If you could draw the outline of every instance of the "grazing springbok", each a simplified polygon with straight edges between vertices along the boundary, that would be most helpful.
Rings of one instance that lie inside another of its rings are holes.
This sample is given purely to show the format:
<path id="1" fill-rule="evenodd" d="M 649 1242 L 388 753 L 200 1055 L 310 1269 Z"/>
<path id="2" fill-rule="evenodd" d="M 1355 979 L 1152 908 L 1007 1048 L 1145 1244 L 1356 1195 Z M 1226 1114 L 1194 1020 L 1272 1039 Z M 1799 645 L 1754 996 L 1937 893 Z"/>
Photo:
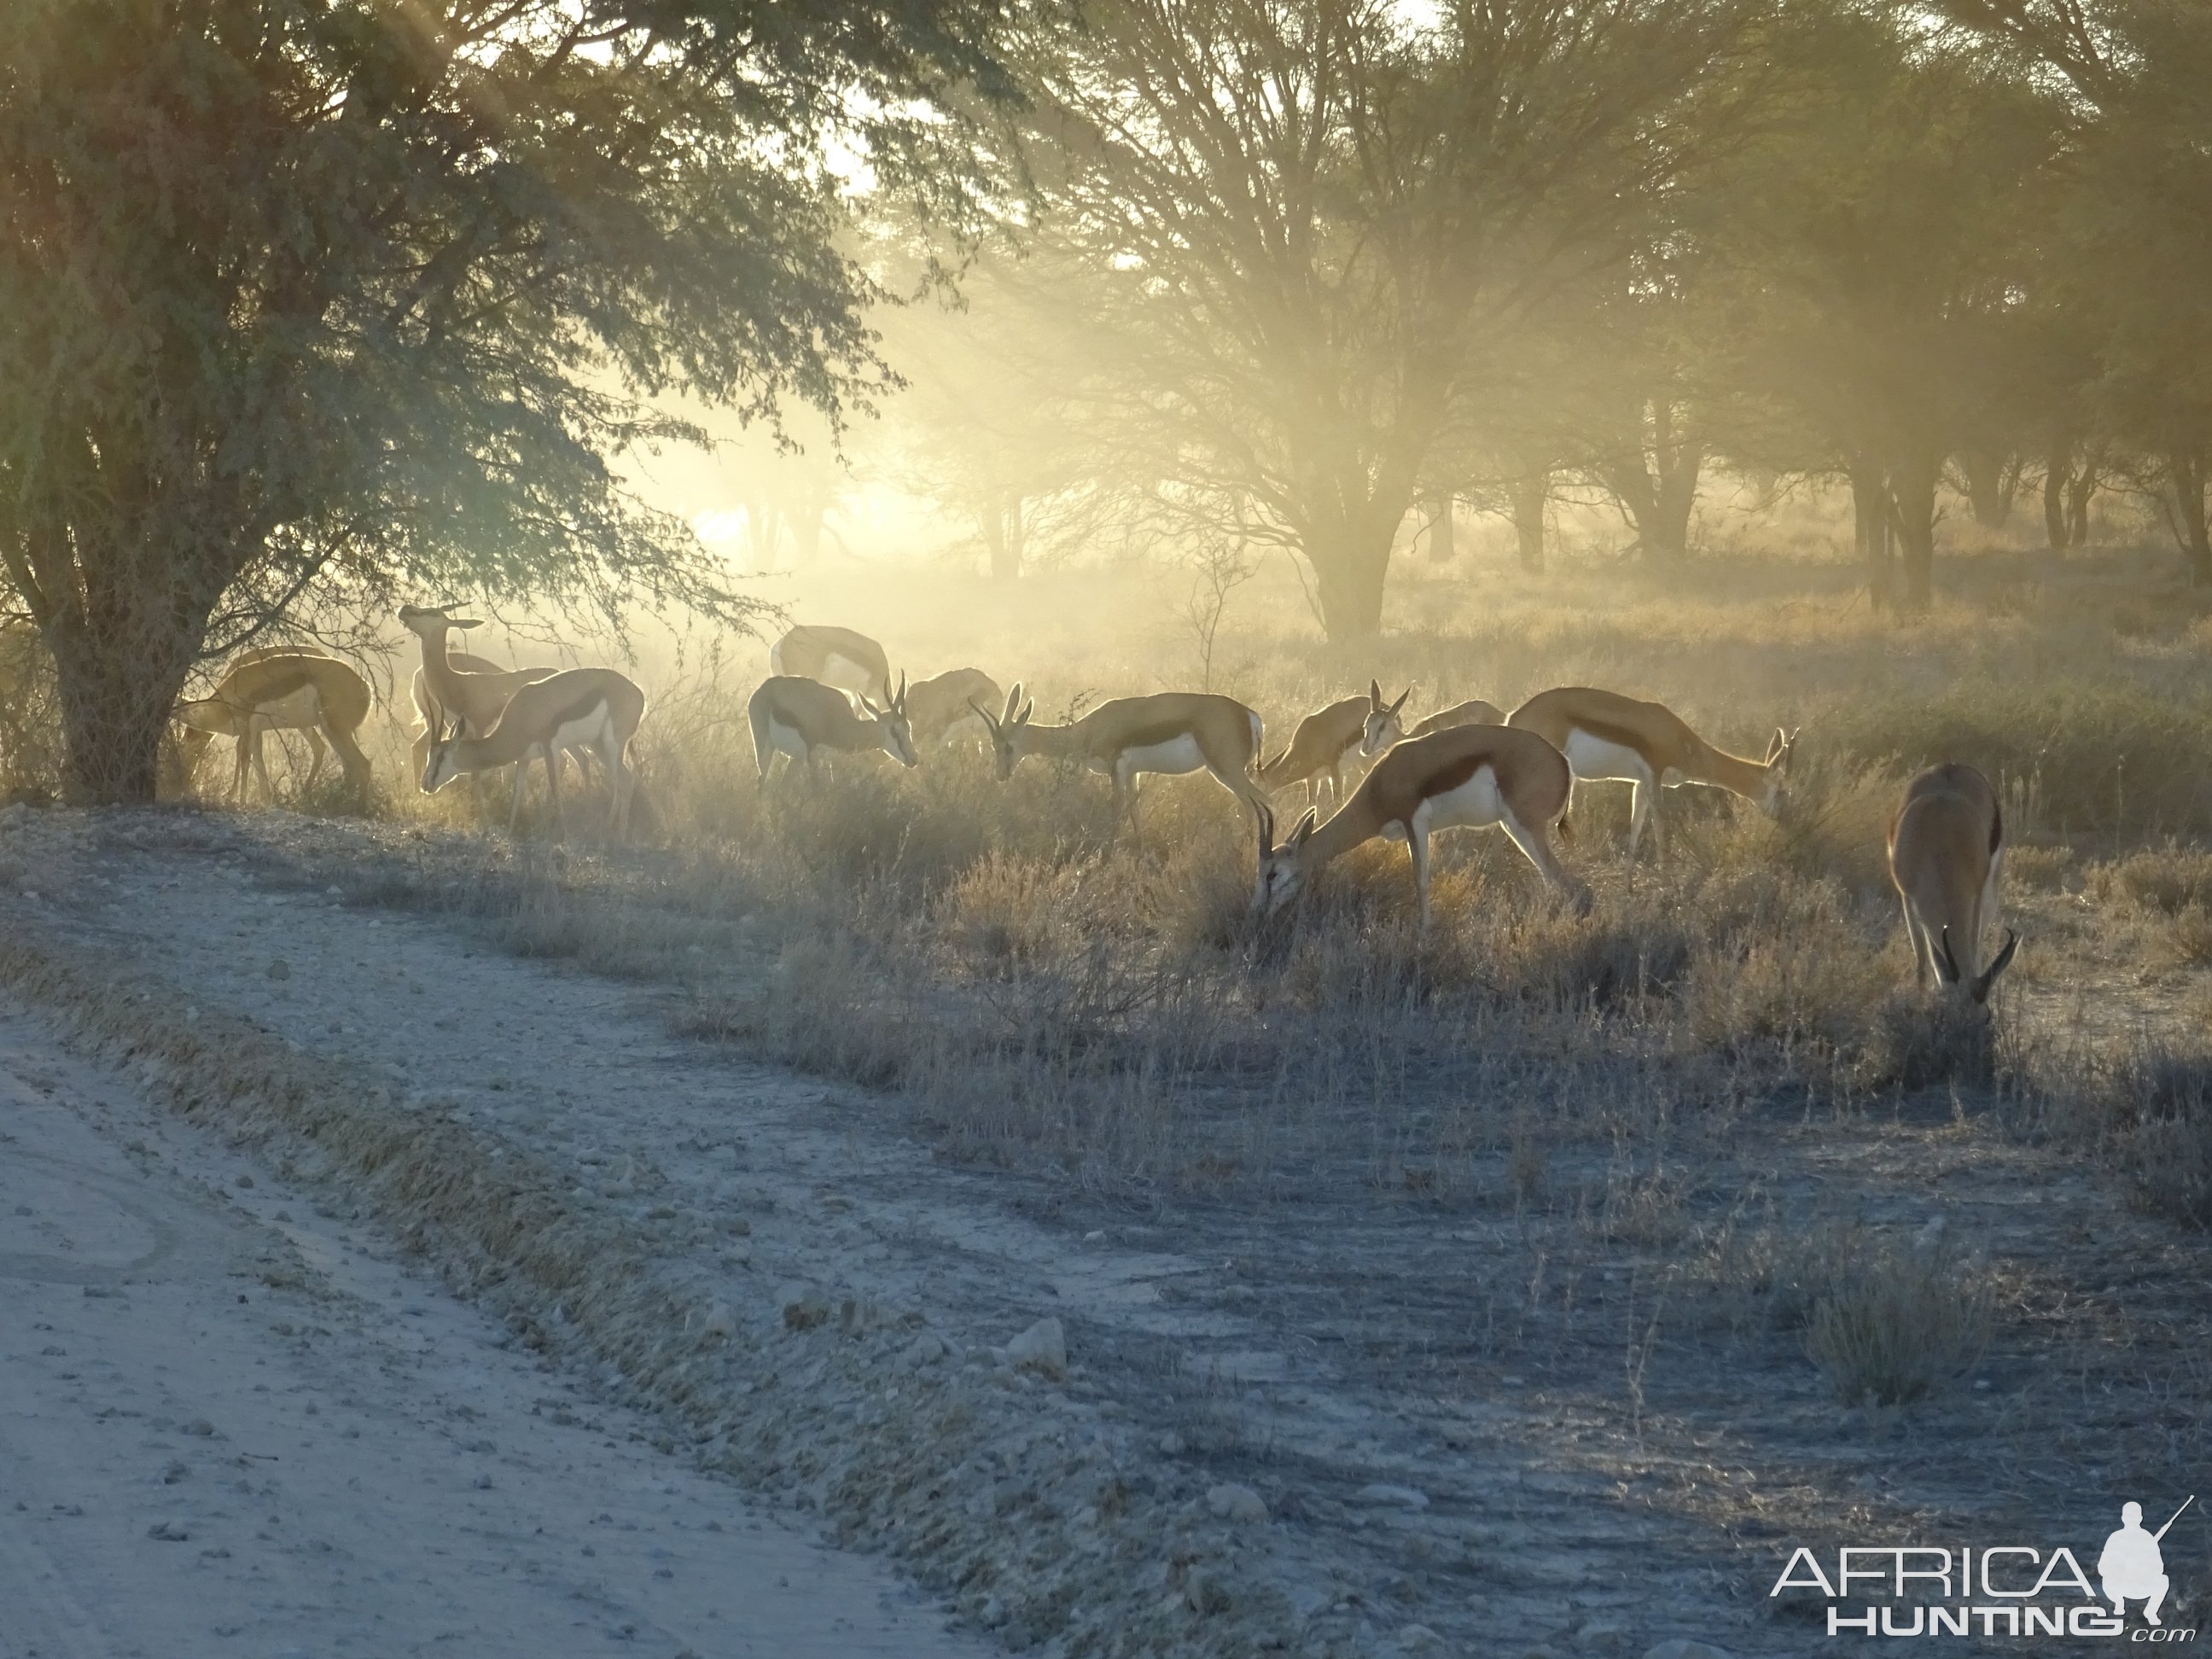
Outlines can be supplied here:
<path id="1" fill-rule="evenodd" d="M 1232 698 L 1212 693 L 1168 692 L 1109 700 L 1070 723 L 1054 726 L 1032 725 L 1033 702 L 1024 700 L 1023 685 L 1017 682 L 997 716 L 978 705 L 991 734 L 1001 781 L 1010 779 L 1020 761 L 1032 754 L 1076 763 L 1112 780 L 1116 813 L 1134 826 L 1137 781 L 1145 775 L 1182 775 L 1202 769 L 1256 811 L 1269 805 L 1267 792 L 1252 774 L 1263 739 L 1259 714 Z"/>
<path id="2" fill-rule="evenodd" d="M 2001 808 L 1994 789 L 1981 771 L 1960 763 L 1931 766 L 1912 779 L 1887 834 L 1891 876 L 1903 902 L 1905 923 L 1916 957 L 1916 981 L 1924 988 L 1931 972 L 1940 985 L 1962 990 L 1977 1003 L 1985 1002 L 1993 983 L 2012 960 L 2019 940 L 2009 928 L 2004 944 L 1985 969 L 1978 967 L 1984 932 L 1997 924 L 2005 846 Z"/>
<path id="3" fill-rule="evenodd" d="M 605 771 L 611 789 L 610 836 L 618 840 L 626 833 L 635 778 L 624 757 L 647 710 L 647 696 L 634 682 L 613 669 L 572 669 L 525 685 L 510 697 L 489 732 L 481 737 L 463 736 L 458 718 L 432 742 L 420 787 L 433 794 L 458 776 L 513 763 L 515 767 L 508 833 L 515 831 L 531 759 L 544 760 L 549 794 L 561 832 L 565 834 L 565 817 L 558 787 L 562 751 L 588 749 L 596 753 Z"/>
<path id="4" fill-rule="evenodd" d="M 1501 726 L 1507 724 L 1507 713 L 1489 702 L 1477 697 L 1432 713 L 1416 724 L 1407 735 L 1414 738 L 1425 737 L 1437 732 L 1469 725 Z"/>
<path id="5" fill-rule="evenodd" d="M 1304 718 L 1297 727 L 1288 747 L 1273 761 L 1263 763 L 1257 773 L 1261 784 L 1272 793 L 1301 781 L 1306 786 L 1309 803 L 1318 802 L 1323 783 L 1330 786 L 1332 800 L 1340 804 L 1345 797 L 1343 764 L 1354 754 L 1371 759 L 1404 736 L 1400 716 L 1411 688 L 1393 702 L 1385 702 L 1378 683 L 1371 680 L 1369 693 L 1340 700 Z"/>
<path id="6" fill-rule="evenodd" d="M 851 629 L 825 626 L 803 625 L 793 628 L 770 647 L 770 667 L 773 677 L 807 678 L 849 690 L 879 706 L 890 700 L 890 672 L 886 652 L 876 641 Z"/>
<path id="7" fill-rule="evenodd" d="M 962 732 L 988 741 L 988 717 L 981 711 L 1000 706 L 1004 695 L 995 681 L 981 671 L 970 667 L 951 670 L 913 684 L 907 690 L 906 710 L 915 744 L 923 748 L 941 745 Z"/>
<path id="8" fill-rule="evenodd" d="M 780 753 L 814 771 L 823 752 L 866 753 L 880 750 L 910 768 L 918 761 L 908 718 L 905 678 L 881 709 L 864 696 L 857 702 L 842 690 L 805 677 L 779 675 L 766 679 L 750 697 L 748 710 L 760 777 L 764 784 L 775 756 Z"/>
<path id="9" fill-rule="evenodd" d="M 260 740 L 270 731 L 298 730 L 305 732 L 313 755 L 307 786 L 312 788 L 324 760 L 325 746 L 337 752 L 349 789 L 365 803 L 371 768 L 355 736 L 373 707 L 370 688 L 362 676 L 348 664 L 316 650 L 291 647 L 262 647 L 234 658 L 210 696 L 178 703 L 172 718 L 185 728 L 179 744 L 187 773 L 195 768 L 214 736 L 229 736 L 237 741 L 232 799 L 244 800 L 249 762 L 266 795 L 275 798 Z"/>
<path id="10" fill-rule="evenodd" d="M 559 671 L 550 668 L 504 669 L 485 659 L 449 650 L 448 634 L 453 629 L 469 630 L 483 625 L 481 619 L 456 616 L 450 608 L 405 605 L 398 613 L 399 622 L 419 639 L 422 659 L 411 686 L 413 702 L 424 724 L 412 747 L 412 762 L 418 776 L 422 773 L 434 738 L 452 719 L 462 736 L 480 737 L 489 733 L 509 700 L 523 686 L 544 681 Z M 583 771 L 583 751 L 577 752 L 580 772 Z"/>
<path id="11" fill-rule="evenodd" d="M 1728 753 L 1706 742 L 1663 705 L 1592 688 L 1570 687 L 1547 690 L 1528 700 L 1509 716 L 1507 725 L 1535 732 L 1563 752 L 1578 781 L 1626 781 L 1633 786 L 1628 855 L 1633 859 L 1647 823 L 1652 829 L 1656 854 L 1663 856 L 1665 834 L 1656 810 L 1656 791 L 1692 783 L 1718 787 L 1754 802 L 1771 817 L 1779 812 L 1796 735 L 1777 729 L 1763 761 L 1756 762 Z"/>
<path id="12" fill-rule="evenodd" d="M 1350 799 L 1324 823 L 1310 806 L 1282 846 L 1274 845 L 1273 811 L 1260 814 L 1260 858 L 1253 909 L 1261 915 L 1277 910 L 1304 888 L 1316 870 L 1378 835 L 1407 841 L 1422 929 L 1429 925 L 1429 838 L 1444 828 L 1499 825 L 1544 878 L 1585 912 L 1590 904 L 1589 888 L 1560 865 L 1550 847 L 1549 830 L 1565 813 L 1574 781 L 1565 759 L 1549 742 L 1532 732 L 1505 726 L 1469 726 L 1404 740 L 1387 751 Z"/>

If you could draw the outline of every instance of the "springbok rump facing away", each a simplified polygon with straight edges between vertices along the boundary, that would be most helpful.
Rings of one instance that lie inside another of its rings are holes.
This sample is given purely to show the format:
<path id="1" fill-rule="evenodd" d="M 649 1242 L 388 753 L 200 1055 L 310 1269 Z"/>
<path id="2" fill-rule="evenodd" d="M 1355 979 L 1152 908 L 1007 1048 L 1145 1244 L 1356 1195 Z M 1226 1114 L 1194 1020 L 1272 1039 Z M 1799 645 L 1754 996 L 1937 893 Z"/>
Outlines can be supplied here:
<path id="1" fill-rule="evenodd" d="M 748 710 L 760 778 L 764 784 L 777 753 L 814 771 L 819 757 L 825 752 L 867 753 L 880 750 L 909 768 L 918 763 L 907 707 L 908 690 L 902 675 L 897 690 L 881 709 L 864 696 L 857 705 L 845 691 L 808 678 L 781 675 L 767 678 L 750 697 Z"/>
<path id="2" fill-rule="evenodd" d="M 1387 751 L 1351 799 L 1324 823 L 1310 807 L 1282 846 L 1274 845 L 1273 811 L 1260 814 L 1260 859 L 1253 909 L 1263 915 L 1282 908 L 1326 863 L 1378 835 L 1408 842 L 1421 928 L 1430 922 L 1428 838 L 1444 828 L 1499 825 L 1547 881 L 1584 912 L 1591 902 L 1589 887 L 1558 863 L 1548 834 L 1565 813 L 1574 781 L 1565 759 L 1551 744 L 1531 732 L 1502 726 L 1470 725 L 1402 741 Z"/>
<path id="3" fill-rule="evenodd" d="M 1978 967 L 1984 932 L 1998 922 L 2001 878 L 2005 850 L 2002 815 L 1996 793 L 1984 775 L 1968 764 L 1948 763 L 1929 768 L 1912 779 L 1887 834 L 1892 878 L 1902 899 L 1907 933 L 1915 951 L 1917 983 L 1926 986 L 1931 971 L 1940 985 L 1964 991 L 1977 1003 L 1985 1002 L 1992 985 L 2014 957 L 2019 936 L 2008 928 L 2005 942 L 1985 969 Z"/>
<path id="4" fill-rule="evenodd" d="M 262 647 L 235 657 L 209 697 L 179 702 L 172 718 L 185 728 L 179 743 L 187 771 L 196 767 L 212 738 L 228 735 L 237 741 L 232 799 L 244 799 L 249 763 L 268 796 L 275 795 L 264 761 L 261 737 L 270 731 L 298 730 L 306 733 L 313 756 L 307 782 L 311 788 L 322 766 L 326 745 L 337 753 L 349 788 L 358 800 L 365 802 L 371 769 L 355 737 L 373 706 L 370 687 L 350 665 L 316 650 L 290 647 Z"/>
<path id="5" fill-rule="evenodd" d="M 1368 759 L 1383 751 L 1404 736 L 1400 715 L 1411 688 L 1394 702 L 1385 702 L 1378 683 L 1371 680 L 1369 693 L 1341 699 L 1302 720 L 1285 751 L 1258 769 L 1259 781 L 1272 793 L 1297 782 L 1306 785 L 1309 802 L 1318 802 L 1323 784 L 1329 785 L 1332 800 L 1340 804 L 1345 797 L 1343 764 L 1355 753 Z"/>
<path id="6" fill-rule="evenodd" d="M 1458 726 L 1473 725 L 1503 726 L 1507 723 L 1507 713 L 1491 702 L 1478 697 L 1432 713 L 1416 724 L 1407 735 L 1417 738 Z"/>
<path id="7" fill-rule="evenodd" d="M 906 693 L 906 712 L 917 748 L 936 747 L 951 741 L 958 733 L 988 741 L 988 716 L 981 711 L 1000 707 L 1005 696 L 994 680 L 981 670 L 970 667 L 951 670 L 914 684 Z"/>
<path id="8" fill-rule="evenodd" d="M 595 668 L 565 671 L 522 687 L 510 698 L 489 732 L 480 738 L 461 735 L 459 720 L 438 733 L 430 747 L 421 787 L 432 794 L 459 775 L 509 764 L 516 766 L 508 833 L 516 826 L 531 759 L 543 759 L 556 823 L 565 835 L 565 816 L 558 787 L 562 751 L 588 748 L 596 753 L 606 774 L 611 789 L 610 835 L 617 839 L 626 833 L 635 778 L 624 757 L 647 710 L 647 696 L 635 683 L 614 670 Z"/>
<path id="9" fill-rule="evenodd" d="M 1032 725 L 1033 706 L 1018 682 L 1009 693 L 1002 713 L 994 716 L 978 705 L 990 731 L 1001 781 L 1010 779 L 1020 761 L 1031 754 L 1070 762 L 1110 778 L 1117 814 L 1134 822 L 1137 781 L 1144 775 L 1183 775 L 1202 769 L 1257 811 L 1268 806 L 1267 793 L 1252 774 L 1263 738 L 1259 714 L 1229 696 L 1208 693 L 1167 692 L 1107 701 L 1073 722 L 1054 726 Z"/>
<path id="10" fill-rule="evenodd" d="M 1569 687 L 1540 692 L 1511 713 L 1508 725 L 1535 732 L 1562 751 L 1578 780 L 1628 781 L 1633 787 L 1628 854 L 1633 858 L 1647 823 L 1653 831 L 1655 852 L 1663 856 L 1663 828 L 1656 811 L 1656 791 L 1692 783 L 1718 787 L 1753 801 L 1771 817 L 1779 812 L 1796 734 L 1777 730 L 1763 762 L 1734 756 L 1706 742 L 1665 706 L 1591 688 Z"/>
<path id="11" fill-rule="evenodd" d="M 880 706 L 890 701 L 890 672 L 884 647 L 869 637 L 848 629 L 813 625 L 795 626 L 775 643 L 769 653 L 773 677 L 808 678 L 848 690 Z"/>

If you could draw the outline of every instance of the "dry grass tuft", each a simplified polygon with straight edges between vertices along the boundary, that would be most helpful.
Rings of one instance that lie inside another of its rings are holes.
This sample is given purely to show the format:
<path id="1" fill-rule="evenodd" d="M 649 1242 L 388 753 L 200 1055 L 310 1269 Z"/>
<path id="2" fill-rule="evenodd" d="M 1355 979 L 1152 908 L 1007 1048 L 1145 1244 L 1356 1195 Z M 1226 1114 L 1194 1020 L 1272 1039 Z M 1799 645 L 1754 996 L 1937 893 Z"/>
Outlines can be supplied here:
<path id="1" fill-rule="evenodd" d="M 1984 1273 L 1966 1267 L 1942 1249 L 1917 1251 L 1892 1247 L 1869 1251 L 1834 1268 L 1831 1287 L 1813 1307 L 1806 1334 L 1806 1352 L 1826 1374 L 1845 1404 L 1900 1405 L 1922 1399 L 1978 1361 L 1988 1346 L 1994 1325 L 1994 1291 Z"/>

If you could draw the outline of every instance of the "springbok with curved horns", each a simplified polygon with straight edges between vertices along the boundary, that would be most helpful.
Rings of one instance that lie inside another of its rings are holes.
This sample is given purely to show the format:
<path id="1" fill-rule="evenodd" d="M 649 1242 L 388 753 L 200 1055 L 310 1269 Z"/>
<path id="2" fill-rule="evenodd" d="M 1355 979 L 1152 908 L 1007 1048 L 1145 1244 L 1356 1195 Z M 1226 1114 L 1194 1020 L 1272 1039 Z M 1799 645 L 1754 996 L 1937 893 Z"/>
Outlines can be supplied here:
<path id="1" fill-rule="evenodd" d="M 1017 682 L 999 715 L 975 704 L 990 732 L 1001 781 L 1008 780 L 1021 760 L 1032 754 L 1074 763 L 1111 779 L 1116 811 L 1134 823 L 1137 781 L 1144 775 L 1183 775 L 1203 769 L 1257 811 L 1269 805 L 1266 790 L 1251 773 L 1262 741 L 1262 724 L 1257 713 L 1231 697 L 1212 693 L 1168 692 L 1107 701 L 1073 722 L 1054 726 L 1032 724 L 1033 705 Z"/>
<path id="2" fill-rule="evenodd" d="M 951 670 L 913 684 L 907 692 L 906 708 L 914 738 L 918 746 L 937 746 L 950 742 L 957 732 L 988 740 L 988 717 L 981 710 L 1000 705 L 1004 695 L 998 684 L 981 670 L 968 667 Z"/>
<path id="3" fill-rule="evenodd" d="M 1310 806 L 1280 847 L 1274 844 L 1273 811 L 1259 814 L 1260 857 L 1253 910 L 1262 915 L 1281 908 L 1326 863 L 1378 835 L 1408 842 L 1421 928 L 1429 923 L 1429 838 L 1447 828 L 1500 826 L 1545 880 L 1585 912 L 1591 903 L 1589 887 L 1559 864 L 1549 843 L 1549 830 L 1565 813 L 1574 781 L 1564 756 L 1534 732 L 1503 726 L 1468 725 L 1401 742 L 1388 750 L 1352 796 L 1324 823 Z"/>
<path id="4" fill-rule="evenodd" d="M 1656 811 L 1656 791 L 1692 783 L 1718 787 L 1753 801 L 1771 817 L 1781 809 L 1796 735 L 1778 728 L 1762 762 L 1735 756 L 1707 742 L 1664 705 L 1585 686 L 1549 690 L 1529 699 L 1510 714 L 1507 724 L 1540 734 L 1565 755 L 1577 780 L 1628 781 L 1633 787 L 1628 855 L 1633 859 L 1647 823 L 1652 830 L 1656 854 L 1664 856 L 1664 829 Z"/>
<path id="5" fill-rule="evenodd" d="M 825 752 L 867 753 L 880 750 L 908 768 L 918 763 L 907 710 L 907 684 L 902 674 L 896 690 L 882 709 L 864 696 L 857 702 L 842 690 L 805 677 L 775 675 L 763 682 L 749 701 L 748 712 L 760 777 L 764 784 L 777 753 L 815 770 L 819 755 Z"/>
<path id="6" fill-rule="evenodd" d="M 2012 960 L 2020 939 L 2013 930 L 1987 968 L 1978 967 L 1984 931 L 1997 923 L 2005 845 L 2002 814 L 1996 793 L 1983 773 L 1967 764 L 1948 763 L 1926 769 L 1911 781 L 1887 834 L 1892 878 L 1902 899 L 1905 922 L 1915 955 L 1917 982 L 1924 988 L 1932 972 L 1939 985 L 1962 990 L 1977 1003 L 1984 1003 L 1995 981 Z"/>
<path id="7" fill-rule="evenodd" d="M 1301 720 L 1285 751 L 1258 769 L 1260 781 L 1272 792 L 1301 781 L 1307 787 L 1309 803 L 1319 801 L 1322 784 L 1329 785 L 1332 800 L 1340 805 L 1346 796 L 1343 773 L 1345 763 L 1356 752 L 1360 758 L 1373 758 L 1404 737 L 1400 714 L 1410 693 L 1410 688 L 1394 702 L 1385 702 L 1378 682 L 1371 680 L 1369 693 L 1340 700 Z"/>
<path id="8" fill-rule="evenodd" d="M 627 829 L 635 779 L 624 757 L 647 708 L 646 695 L 634 682 L 613 669 L 594 668 L 565 671 L 522 687 L 509 699 L 489 731 L 481 737 L 465 736 L 458 718 L 433 741 L 422 779 L 422 792 L 434 794 L 459 775 L 515 764 L 508 833 L 514 832 L 531 759 L 544 759 L 556 821 L 566 830 L 559 787 L 560 753 L 587 747 L 596 752 L 609 778 L 611 797 L 609 832 L 618 840 Z"/>

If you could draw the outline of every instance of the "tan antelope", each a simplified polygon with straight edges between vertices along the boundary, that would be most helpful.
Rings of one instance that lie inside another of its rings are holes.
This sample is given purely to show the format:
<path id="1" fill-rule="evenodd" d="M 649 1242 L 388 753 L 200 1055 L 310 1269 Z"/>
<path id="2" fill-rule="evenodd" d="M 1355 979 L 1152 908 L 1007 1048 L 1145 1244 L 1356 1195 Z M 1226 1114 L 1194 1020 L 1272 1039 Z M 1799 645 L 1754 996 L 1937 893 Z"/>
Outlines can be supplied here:
<path id="1" fill-rule="evenodd" d="M 1182 775 L 1202 769 L 1257 811 L 1269 804 L 1266 790 L 1251 774 L 1262 743 L 1260 715 L 1238 702 L 1218 694 L 1173 692 L 1109 700 L 1070 723 L 1051 726 L 1032 724 L 1033 702 L 1024 701 L 1023 686 L 1017 682 L 997 716 L 978 706 L 991 734 L 1001 781 L 1010 779 L 1020 761 L 1031 754 L 1070 762 L 1111 779 L 1116 814 L 1134 824 L 1137 779 L 1145 775 Z"/>
<path id="2" fill-rule="evenodd" d="M 1552 849 L 1548 832 L 1565 814 L 1573 780 L 1565 759 L 1551 744 L 1533 732 L 1505 726 L 1468 726 L 1402 741 L 1387 751 L 1348 800 L 1323 823 L 1310 806 L 1282 846 L 1274 845 L 1273 811 L 1261 813 L 1259 866 L 1253 908 L 1259 915 L 1276 911 L 1303 889 L 1315 872 L 1338 856 L 1379 835 L 1408 843 L 1421 928 L 1429 923 L 1429 839 L 1439 830 L 1499 825 L 1547 883 L 1586 912 L 1590 903 L 1589 889 L 1560 865 Z"/>
<path id="3" fill-rule="evenodd" d="M 1354 751 L 1362 758 L 1372 758 L 1404 736 L 1400 716 L 1411 688 L 1394 702 L 1385 702 L 1377 682 L 1371 680 L 1369 694 L 1343 698 L 1304 718 L 1297 727 L 1288 747 L 1273 761 L 1262 763 L 1257 773 L 1261 784 L 1272 792 L 1301 781 L 1306 786 L 1309 803 L 1318 802 L 1322 783 L 1330 785 L 1332 800 L 1340 804 L 1345 796 L 1343 766 Z"/>
<path id="4" fill-rule="evenodd" d="M 312 787 L 323 763 L 326 745 L 337 753 L 349 788 L 363 802 L 370 779 L 369 764 L 355 738 L 374 702 L 368 684 L 356 671 L 343 661 L 312 648 L 261 647 L 234 658 L 209 697 L 179 702 L 172 718 L 185 728 L 179 743 L 187 772 L 196 767 L 212 738 L 226 735 L 237 740 L 232 799 L 244 800 L 249 762 L 266 795 L 275 798 L 262 748 L 262 736 L 270 731 L 299 730 L 306 734 L 313 757 L 307 786 Z"/>
<path id="5" fill-rule="evenodd" d="M 803 624 L 791 629 L 770 647 L 770 665 L 772 676 L 807 678 L 849 690 L 880 706 L 890 700 L 890 672 L 884 647 L 869 637 L 848 629 Z"/>
<path id="6" fill-rule="evenodd" d="M 982 671 L 970 667 L 952 670 L 915 684 L 907 690 L 906 708 L 914 739 L 918 748 L 938 746 L 951 740 L 957 732 L 968 732 L 988 742 L 988 719 L 981 711 L 1001 705 L 1004 695 L 996 683 Z"/>
<path id="7" fill-rule="evenodd" d="M 515 767 L 508 833 L 514 833 L 531 760 L 543 759 L 556 823 L 565 835 L 565 817 L 558 787 L 562 751 L 589 748 L 605 767 L 611 790 L 610 835 L 618 839 L 626 832 L 635 778 L 624 757 L 647 710 L 647 696 L 636 684 L 613 669 L 571 669 L 524 685 L 511 696 L 489 731 L 480 737 L 463 736 L 457 715 L 438 733 L 430 747 L 420 785 L 425 793 L 434 793 L 458 776 L 513 763 Z"/>
<path id="8" fill-rule="evenodd" d="M 419 664 L 410 679 L 410 697 L 421 726 L 412 744 L 412 773 L 418 778 L 426 762 L 428 747 L 446 717 L 446 710 L 428 689 L 427 670 Z M 470 676 L 511 674 L 520 677 L 520 683 L 528 684 L 550 678 L 559 670 L 550 667 L 534 667 L 510 670 L 490 659 L 471 653 L 449 651 L 445 654 L 447 665 L 457 674 Z M 482 735 L 469 722 L 466 735 Z"/>
<path id="9" fill-rule="evenodd" d="M 1407 735 L 1415 738 L 1429 736 L 1437 732 L 1469 725 L 1501 726 L 1507 724 L 1507 713 L 1491 702 L 1477 697 L 1432 713 L 1416 724 Z"/>
<path id="10" fill-rule="evenodd" d="M 1917 982 L 1924 988 L 1932 972 L 1940 986 L 1961 989 L 1977 1003 L 1985 1002 L 1994 981 L 2009 963 L 2020 941 L 2008 928 L 2005 942 L 1985 969 L 1978 967 L 1984 932 L 1997 924 L 2005 846 L 2002 814 L 1996 793 L 1984 775 L 1968 764 L 1949 763 L 1930 767 L 1912 779 L 1887 834 L 1892 878 L 1902 899 L 1907 933 L 1915 953 Z"/>
<path id="11" fill-rule="evenodd" d="M 1535 732 L 1563 752 L 1577 780 L 1628 781 L 1632 787 L 1628 855 L 1633 858 L 1647 823 L 1652 830 L 1656 853 L 1663 856 L 1663 826 L 1656 810 L 1657 790 L 1693 783 L 1721 787 L 1753 801 L 1771 817 L 1779 812 L 1796 735 L 1778 728 L 1762 762 L 1731 755 L 1708 743 L 1663 705 L 1586 687 L 1548 690 L 1528 700 L 1509 716 L 1508 725 Z"/>
<path id="12" fill-rule="evenodd" d="M 764 784 L 778 752 L 814 771 L 819 756 L 826 752 L 868 753 L 881 750 L 909 768 L 918 760 L 909 725 L 905 678 L 882 708 L 864 696 L 856 701 L 842 690 L 802 676 L 777 675 L 766 679 L 750 697 L 748 709 L 759 775 Z"/>

